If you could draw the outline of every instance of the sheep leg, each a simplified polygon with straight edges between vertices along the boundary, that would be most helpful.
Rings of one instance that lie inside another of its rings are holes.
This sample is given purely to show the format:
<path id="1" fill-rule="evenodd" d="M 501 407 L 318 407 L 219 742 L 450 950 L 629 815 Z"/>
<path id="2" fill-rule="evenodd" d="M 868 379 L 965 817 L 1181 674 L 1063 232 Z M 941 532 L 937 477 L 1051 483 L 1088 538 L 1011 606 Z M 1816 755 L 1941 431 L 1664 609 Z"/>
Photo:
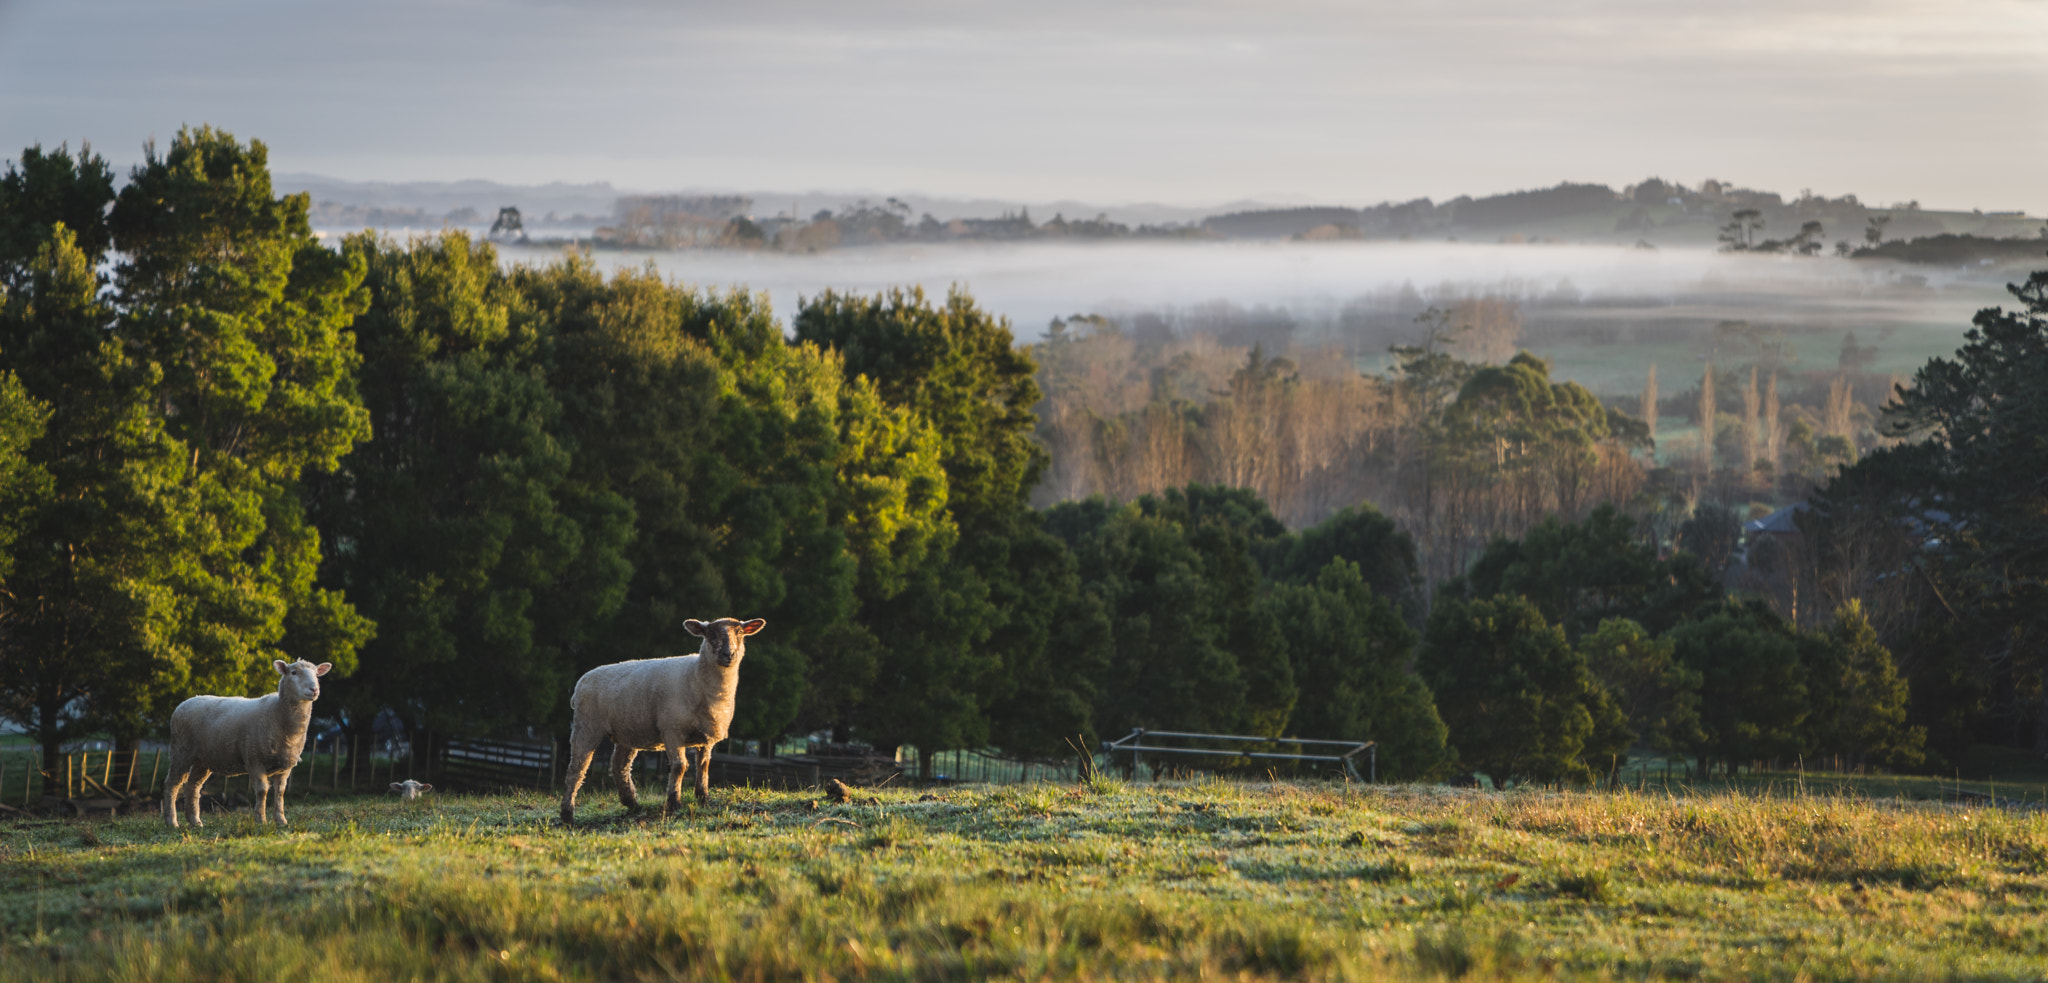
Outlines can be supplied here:
<path id="1" fill-rule="evenodd" d="M 617 785 L 621 803 L 628 811 L 638 808 L 637 791 L 632 781 L 631 766 L 639 751 L 616 743 L 611 763 L 611 773 Z"/>
<path id="2" fill-rule="evenodd" d="M 696 777 L 696 797 L 700 803 L 707 801 L 709 796 L 710 766 L 712 754 L 711 744 L 707 743 L 697 746 L 695 757 L 697 762 Z"/>
<path id="3" fill-rule="evenodd" d="M 686 748 L 669 741 L 667 753 L 667 775 L 664 814 L 669 815 L 679 810 L 681 805 L 681 788 L 688 771 L 689 763 Z"/>
<path id="4" fill-rule="evenodd" d="M 255 800 L 254 806 L 258 814 L 259 824 L 267 824 L 271 781 L 260 765 L 249 765 L 249 770 L 252 796 Z"/>
<path id="5" fill-rule="evenodd" d="M 211 769 L 203 766 L 194 766 L 190 788 L 190 803 L 192 822 L 195 827 L 203 826 L 202 815 L 202 796 L 204 787 L 211 775 Z"/>
<path id="6" fill-rule="evenodd" d="M 179 825 L 177 807 L 179 798 L 194 770 L 193 763 L 174 752 L 171 769 L 167 777 L 164 794 L 163 817 L 168 827 L 176 829 Z M 198 821 L 195 813 L 194 822 Z"/>
<path id="7" fill-rule="evenodd" d="M 286 787 L 291 773 L 288 769 L 279 775 L 272 785 L 273 791 L 275 812 L 280 827 L 288 825 L 283 804 Z"/>
<path id="8" fill-rule="evenodd" d="M 565 825 L 573 824 L 577 794 L 594 757 L 598 742 L 572 733 L 571 748 L 564 785 L 565 789 L 560 809 L 561 822 Z"/>

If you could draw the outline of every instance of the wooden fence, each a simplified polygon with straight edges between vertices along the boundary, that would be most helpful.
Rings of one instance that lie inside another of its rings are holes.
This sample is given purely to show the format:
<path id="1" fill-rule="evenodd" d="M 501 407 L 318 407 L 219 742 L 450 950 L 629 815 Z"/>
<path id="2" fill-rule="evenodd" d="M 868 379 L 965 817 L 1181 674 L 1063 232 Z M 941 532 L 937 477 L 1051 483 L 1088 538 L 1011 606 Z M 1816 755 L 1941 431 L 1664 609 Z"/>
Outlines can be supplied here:
<path id="1" fill-rule="evenodd" d="M 71 751 L 60 756 L 55 768 L 45 771 L 39 746 L 18 746 L 0 754 L 0 808 L 34 807 L 52 802 L 78 813 L 101 809 L 114 810 L 130 808 L 161 795 L 168 777 L 169 752 L 165 749 Z M 354 742 L 354 747 L 336 747 L 332 740 L 309 746 L 288 782 L 291 791 L 324 790 L 337 792 L 382 789 L 387 782 L 410 776 L 414 766 L 407 753 L 379 754 L 366 739 Z M 246 792 L 246 779 L 215 774 L 206 784 L 206 794 L 241 795 Z"/>

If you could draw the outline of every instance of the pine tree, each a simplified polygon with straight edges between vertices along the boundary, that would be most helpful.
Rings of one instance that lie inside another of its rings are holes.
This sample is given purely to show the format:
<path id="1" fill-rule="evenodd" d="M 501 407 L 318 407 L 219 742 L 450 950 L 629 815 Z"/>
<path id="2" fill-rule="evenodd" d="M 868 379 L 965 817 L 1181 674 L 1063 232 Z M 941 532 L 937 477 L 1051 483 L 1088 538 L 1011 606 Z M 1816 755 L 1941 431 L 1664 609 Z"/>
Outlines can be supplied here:
<path id="1" fill-rule="evenodd" d="M 1559 627 L 1548 623 L 1534 605 L 1518 597 L 1501 596 L 1483 601 L 1440 600 L 1430 618 L 1418 660 L 1422 678 L 1429 684 L 1461 765 L 1489 776 L 1497 788 L 1521 781 L 1588 781 L 1623 759 L 1632 737 L 1618 707 Z"/>
<path id="2" fill-rule="evenodd" d="M 356 648 L 372 629 L 338 593 L 316 586 L 321 537 L 304 517 L 302 476 L 334 470 L 348 450 L 369 437 L 369 418 L 355 391 L 356 356 L 348 325 L 364 304 L 362 259 L 339 256 L 311 236 L 306 195 L 273 196 L 263 143 L 240 144 L 225 131 L 182 129 L 166 153 L 149 152 L 115 200 L 107 222 L 121 257 L 114 278 L 122 356 L 149 379 L 153 414 L 184 460 L 173 487 L 190 498 L 158 552 L 174 564 L 156 583 L 158 602 L 178 610 L 175 628 L 124 660 L 115 685 L 94 695 L 94 706 L 117 735 L 134 735 L 190 692 L 249 693 L 274 683 L 273 658 L 304 658 L 352 672 Z"/>

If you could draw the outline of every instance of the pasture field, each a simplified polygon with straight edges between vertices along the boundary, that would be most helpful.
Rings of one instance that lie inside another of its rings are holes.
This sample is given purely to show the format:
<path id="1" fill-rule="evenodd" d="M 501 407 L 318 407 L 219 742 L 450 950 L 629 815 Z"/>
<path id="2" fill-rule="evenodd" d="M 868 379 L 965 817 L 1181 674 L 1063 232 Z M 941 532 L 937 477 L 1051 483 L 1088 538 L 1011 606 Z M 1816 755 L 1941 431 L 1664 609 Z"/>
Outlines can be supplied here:
<path id="1" fill-rule="evenodd" d="M 166 830 L 155 816 L 0 822 L 0 978 L 73 980 L 487 980 L 1159 978 L 2040 979 L 2048 970 L 2048 813 L 2029 807 L 1991 808 L 1869 796 L 1813 781 L 1700 791 L 1486 792 L 1445 788 L 1205 781 L 1148 785 L 1097 778 L 1093 783 L 860 790 L 851 804 L 822 803 L 815 793 L 730 788 L 670 819 L 589 798 L 574 829 L 556 825 L 554 799 L 541 793 L 431 798 L 422 802 L 293 796 L 290 832 L 258 827 L 246 811 L 213 815 L 204 829 Z"/>

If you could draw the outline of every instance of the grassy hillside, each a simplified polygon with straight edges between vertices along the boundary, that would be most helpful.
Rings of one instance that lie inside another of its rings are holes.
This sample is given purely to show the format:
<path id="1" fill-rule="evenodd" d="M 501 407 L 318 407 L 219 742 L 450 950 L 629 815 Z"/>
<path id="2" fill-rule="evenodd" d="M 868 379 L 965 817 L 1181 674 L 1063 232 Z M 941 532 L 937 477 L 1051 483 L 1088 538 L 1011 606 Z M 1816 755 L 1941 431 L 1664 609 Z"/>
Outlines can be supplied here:
<path id="1" fill-rule="evenodd" d="M 1775 792 L 1486 794 L 1419 788 L 1204 783 L 1158 786 L 1097 785 L 882 791 L 849 805 L 819 804 L 804 794 L 722 789 L 709 808 L 667 821 L 596 802 L 576 830 L 553 825 L 553 801 L 538 795 L 439 799 L 412 807 L 375 800 L 300 801 L 289 834 L 256 828 L 245 813 L 218 816 L 204 830 L 167 831 L 151 817 L 0 824 L 0 979 L 500 979 L 1166 977 L 1224 974 L 1253 978 L 1538 977 L 1850 979 L 1854 977 L 2038 979 L 2048 956 L 2048 815 L 1826 794 L 1779 784 Z"/>

